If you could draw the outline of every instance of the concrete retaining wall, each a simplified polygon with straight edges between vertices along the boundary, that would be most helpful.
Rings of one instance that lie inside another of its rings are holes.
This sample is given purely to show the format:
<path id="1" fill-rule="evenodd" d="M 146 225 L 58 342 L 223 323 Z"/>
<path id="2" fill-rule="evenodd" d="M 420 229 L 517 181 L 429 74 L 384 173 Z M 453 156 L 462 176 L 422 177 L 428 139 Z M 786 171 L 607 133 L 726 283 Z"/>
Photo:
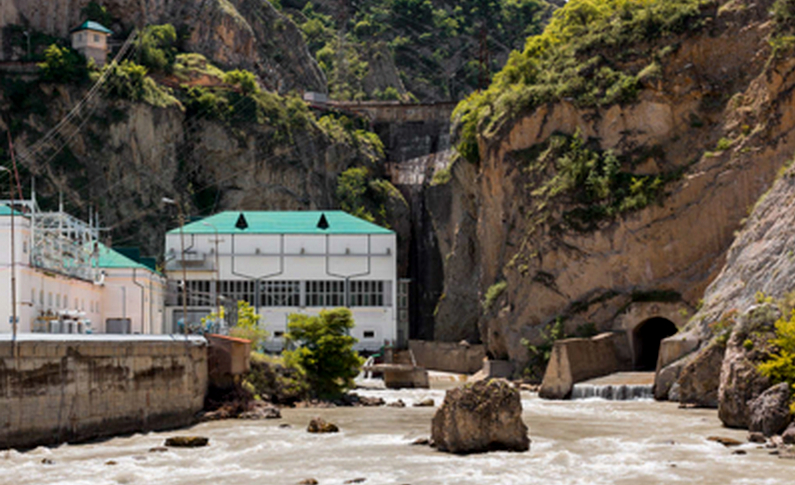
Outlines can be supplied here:
<path id="1" fill-rule="evenodd" d="M 0 342 L 0 449 L 30 447 L 80 441 L 126 433 L 173 428 L 191 424 L 202 407 L 207 387 L 207 344 L 203 338 L 190 338 L 150 337 L 130 338 L 103 336 L 60 337 L 56 338 L 25 336 L 18 341 L 16 358 L 7 338 Z"/>
<path id="2" fill-rule="evenodd" d="M 429 341 L 411 340 L 408 345 L 413 354 L 417 365 L 426 369 L 468 374 L 472 374 L 481 370 L 485 356 L 485 349 L 483 345 L 462 345 L 458 343 Z"/>
<path id="3" fill-rule="evenodd" d="M 629 345 L 626 334 L 620 333 L 604 333 L 591 338 L 577 338 L 560 340 L 555 342 L 539 393 L 540 397 L 548 399 L 564 399 L 569 397 L 575 383 L 620 371 L 631 369 L 631 362 L 627 358 L 628 354 L 627 350 Z"/>

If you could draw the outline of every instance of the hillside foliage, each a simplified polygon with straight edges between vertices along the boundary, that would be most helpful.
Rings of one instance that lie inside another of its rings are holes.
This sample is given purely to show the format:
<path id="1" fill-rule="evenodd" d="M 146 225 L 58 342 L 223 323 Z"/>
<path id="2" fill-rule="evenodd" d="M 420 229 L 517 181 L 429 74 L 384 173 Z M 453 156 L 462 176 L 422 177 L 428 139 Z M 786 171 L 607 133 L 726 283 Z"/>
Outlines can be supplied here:
<path id="1" fill-rule="evenodd" d="M 708 13 L 716 4 L 711 0 L 571 0 L 554 13 L 543 33 L 529 38 L 522 52 L 513 52 L 488 89 L 474 93 L 457 107 L 456 114 L 460 121 L 458 150 L 469 162 L 479 161 L 477 136 L 497 131 L 503 123 L 545 102 L 566 99 L 581 107 L 633 102 L 646 76 L 654 76 L 661 58 L 672 51 L 676 37 L 700 29 Z M 633 67 L 622 67 L 630 61 Z"/>
<path id="2" fill-rule="evenodd" d="M 527 36 L 539 33 L 553 7 L 544 0 L 368 0 L 348 3 L 346 11 L 330 11 L 327 1 L 284 0 L 280 3 L 301 29 L 312 52 L 329 79 L 329 89 L 332 97 L 339 99 L 424 100 L 458 99 L 477 88 L 481 77 L 480 61 L 482 53 L 488 53 L 488 70 L 497 71 L 512 50 L 521 48 Z M 400 84 L 368 89 L 365 77 L 378 75 L 373 66 L 381 61 L 380 56 L 390 56 L 399 72 Z"/>

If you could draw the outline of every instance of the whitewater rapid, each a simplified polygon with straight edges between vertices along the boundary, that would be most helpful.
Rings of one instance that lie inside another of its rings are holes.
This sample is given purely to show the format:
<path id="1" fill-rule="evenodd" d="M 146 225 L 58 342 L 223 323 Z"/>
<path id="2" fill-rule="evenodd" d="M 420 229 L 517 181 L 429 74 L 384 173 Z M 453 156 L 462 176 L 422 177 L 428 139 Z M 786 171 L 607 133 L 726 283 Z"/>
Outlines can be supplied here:
<path id="1" fill-rule="evenodd" d="M 526 453 L 501 452 L 466 456 L 447 455 L 426 447 L 409 445 L 415 438 L 428 436 L 434 408 L 413 408 L 411 404 L 431 396 L 440 404 L 444 391 L 403 390 L 399 391 L 359 391 L 364 395 L 381 396 L 388 402 L 401 399 L 409 405 L 405 408 L 284 409 L 281 420 L 253 421 L 234 420 L 204 423 L 185 430 L 120 437 L 101 442 L 37 449 L 22 453 L 13 450 L 0 452 L 0 485 L 41 484 L 146 484 L 169 485 L 295 484 L 304 479 L 314 478 L 321 484 L 341 484 L 347 480 L 366 478 L 365 484 L 650 484 L 677 483 L 722 484 L 783 484 L 795 481 L 795 460 L 781 460 L 753 444 L 741 445 L 744 455 L 733 454 L 734 450 L 705 439 L 713 434 L 743 440 L 747 432 L 722 428 L 714 410 L 681 410 L 674 404 L 648 400 L 618 401 L 591 399 L 564 402 L 544 401 L 530 394 L 523 394 L 523 418 L 530 428 L 531 450 Z M 162 446 L 165 437 L 179 434 L 209 436 L 210 446 L 198 449 L 170 449 L 165 452 L 149 452 L 150 448 Z M 341 426 L 341 434 L 313 435 L 304 431 L 310 418 L 318 415 Z"/>

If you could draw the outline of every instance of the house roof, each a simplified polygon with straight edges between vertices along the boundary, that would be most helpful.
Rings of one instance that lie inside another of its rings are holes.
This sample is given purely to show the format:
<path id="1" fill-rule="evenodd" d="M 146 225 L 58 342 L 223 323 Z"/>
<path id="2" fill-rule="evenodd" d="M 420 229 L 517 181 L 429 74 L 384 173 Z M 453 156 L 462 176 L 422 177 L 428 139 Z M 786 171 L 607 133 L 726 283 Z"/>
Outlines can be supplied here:
<path id="1" fill-rule="evenodd" d="M 12 211 L 12 209 L 7 205 L 0 205 L 0 216 L 7 216 L 11 215 Z M 20 216 L 24 215 L 24 214 L 18 211 L 15 210 L 13 211 L 15 215 Z"/>
<path id="2" fill-rule="evenodd" d="M 132 259 L 98 242 L 98 256 L 96 264 L 95 262 L 97 268 L 113 269 L 120 269 L 124 268 L 145 270 L 151 273 L 157 273 L 147 266 Z"/>
<path id="3" fill-rule="evenodd" d="M 112 36 L 113 32 L 107 28 L 97 22 L 93 21 L 86 21 L 79 26 L 71 30 L 71 32 L 76 32 L 78 31 L 89 30 L 107 34 Z"/>
<path id="4" fill-rule="evenodd" d="M 390 230 L 341 211 L 226 211 L 185 225 L 183 231 L 187 234 L 213 234 L 216 230 L 220 233 L 227 234 L 311 234 L 315 235 L 334 234 L 394 234 Z M 242 214 L 246 227 L 240 229 L 238 222 Z M 180 228 L 170 230 L 168 234 L 179 234 Z M 326 228 L 322 228 L 321 219 L 325 216 Z"/>

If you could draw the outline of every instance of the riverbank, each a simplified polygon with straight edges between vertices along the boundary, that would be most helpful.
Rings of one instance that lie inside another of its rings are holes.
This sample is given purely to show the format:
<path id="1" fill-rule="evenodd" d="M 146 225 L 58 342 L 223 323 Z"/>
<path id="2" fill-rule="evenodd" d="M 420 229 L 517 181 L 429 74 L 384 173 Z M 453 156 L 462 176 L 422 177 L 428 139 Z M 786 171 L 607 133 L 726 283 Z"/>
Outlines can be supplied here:
<path id="1" fill-rule="evenodd" d="M 733 483 L 789 483 L 795 470 L 795 460 L 782 460 L 751 443 L 730 449 L 706 439 L 715 435 L 746 441 L 746 431 L 722 428 L 714 410 L 682 410 L 673 403 L 646 401 L 619 402 L 598 400 L 544 401 L 529 393 L 522 393 L 523 418 L 529 426 L 532 443 L 528 453 L 493 453 L 461 457 L 442 453 L 427 447 L 409 445 L 414 439 L 428 436 L 434 408 L 411 407 L 413 403 L 431 396 L 439 406 L 445 392 L 434 390 L 405 390 L 397 391 L 357 391 L 363 395 L 381 397 L 388 403 L 402 398 L 407 408 L 282 409 L 282 420 L 251 421 L 231 420 L 204 423 L 177 433 L 148 433 L 82 445 L 65 445 L 54 449 L 38 448 L 25 454 L 11 451 L 0 454 L 3 471 L 0 485 L 23 483 L 54 484 L 201 484 L 226 485 L 245 483 L 295 484 L 306 478 L 314 478 L 321 484 L 340 484 L 347 480 L 366 478 L 365 484 L 502 484 L 513 483 L 582 484 Z M 198 434 L 210 437 L 210 447 L 151 453 L 148 449 L 162 445 L 165 437 L 177 434 Z M 305 432 L 310 418 L 319 415 L 341 427 L 339 434 L 316 435 Z M 745 455 L 732 454 L 739 448 Z"/>

